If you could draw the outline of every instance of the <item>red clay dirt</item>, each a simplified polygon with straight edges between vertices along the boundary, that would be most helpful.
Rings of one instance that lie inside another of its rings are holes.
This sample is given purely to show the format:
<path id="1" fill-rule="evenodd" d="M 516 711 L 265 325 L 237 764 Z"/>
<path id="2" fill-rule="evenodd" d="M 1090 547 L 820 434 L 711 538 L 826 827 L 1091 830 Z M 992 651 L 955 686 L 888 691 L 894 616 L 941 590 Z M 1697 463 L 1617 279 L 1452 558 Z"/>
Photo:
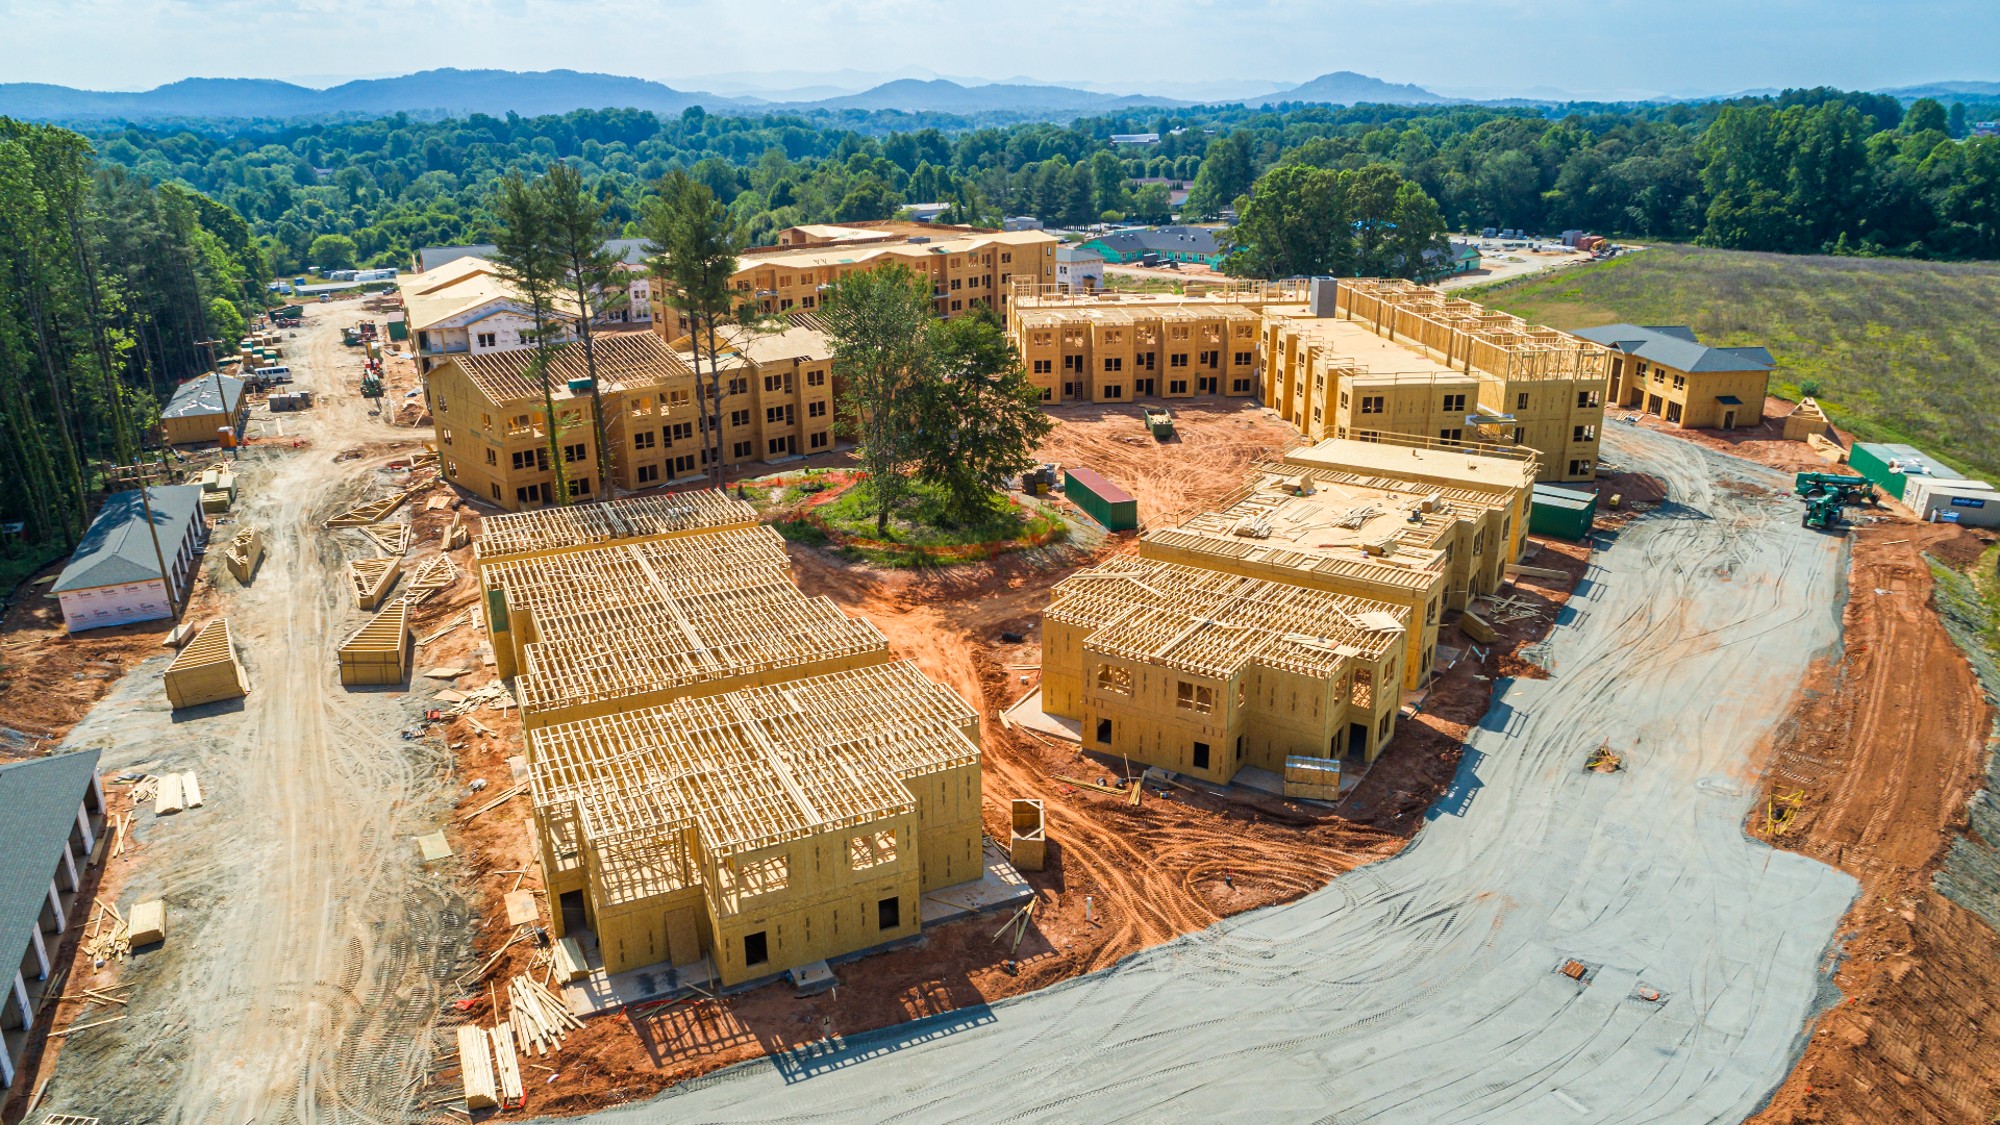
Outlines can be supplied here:
<path id="1" fill-rule="evenodd" d="M 1834 979 L 1846 1000 L 1822 1019 L 1796 1069 L 1754 1122 L 1771 1125 L 1811 1122 L 1991 1122 L 2000 1103 L 2000 940 L 1982 920 L 1932 890 L 1931 878 L 1952 839 L 1965 829 L 1965 800 L 1978 786 L 1992 720 L 1972 673 L 1930 605 L 1933 581 L 1923 555 L 1961 556 L 1980 539 L 1957 527 L 1889 522 L 1855 529 L 1842 656 L 1814 668 L 1791 719 L 1773 740 L 1762 804 L 1748 826 L 1754 835 L 1846 870 L 1862 882 L 1861 894 L 1842 924 L 1841 963 Z M 1773 836 L 1771 799 L 1795 793 L 1803 795 L 1791 827 Z"/>
<path id="2" fill-rule="evenodd" d="M 1059 545 L 945 569 L 867 569 L 803 546 L 790 548 L 795 577 L 807 595 L 825 595 L 882 630 L 893 651 L 970 702 L 981 713 L 986 833 L 1005 840 L 1012 797 L 1043 798 L 1050 844 L 1047 871 L 1026 874 L 1036 893 L 1035 917 L 1011 965 L 999 914 L 931 926 L 910 945 L 838 965 L 838 992 L 802 1000 L 780 982 L 699 1004 L 682 1002 L 594 1017 L 551 1058 L 523 1059 L 528 1113 L 577 1114 L 646 1095 L 723 1066 L 917 1018 L 958 1011 L 1049 986 L 1248 909 L 1301 897 L 1353 867 L 1393 855 L 1414 835 L 1422 809 L 1451 783 L 1463 738 L 1488 708 L 1493 680 L 1520 647 L 1545 634 L 1587 560 L 1586 547 L 1545 542 L 1534 564 L 1564 571 L 1562 579 L 1524 579 L 1513 589 L 1538 615 L 1506 624 L 1484 663 L 1469 653 L 1442 676 L 1359 787 L 1335 811 L 1262 795 L 1148 788 L 1140 805 L 1060 781 L 1121 777 L 1125 764 L 1000 723 L 997 716 L 1033 688 L 1040 660 L 1040 620 L 1051 587 L 1078 568 L 1137 547 L 1131 536 L 1113 536 L 1092 552 Z M 1155 444 L 1132 412 L 1071 410 L 1041 454 L 1046 459 L 1089 464 L 1135 492 L 1150 519 L 1214 502 L 1238 488 L 1248 466 L 1281 450 L 1290 432 L 1251 405 L 1228 402 L 1176 409 L 1182 442 Z M 449 830 L 486 926 L 476 944 L 481 963 L 507 940 L 500 897 L 513 886 L 542 890 L 530 859 L 524 798 Z M 489 787 L 462 800 L 461 813 L 479 808 L 510 783 L 505 758 L 520 753 L 515 715 L 482 710 L 475 716 L 491 736 L 456 718 L 441 730 L 459 756 L 461 783 L 483 776 Z M 532 968 L 534 946 L 516 941 L 484 979 L 491 984 Z M 464 1017 L 488 1027 L 493 1019 L 482 996 Z M 449 1069 L 437 1075 L 432 1097 L 456 1088 Z M 463 689 L 492 679 L 483 668 L 454 682 Z M 446 661 L 426 653 L 418 669 Z M 1467 642 L 1446 624 L 1453 648 Z"/>

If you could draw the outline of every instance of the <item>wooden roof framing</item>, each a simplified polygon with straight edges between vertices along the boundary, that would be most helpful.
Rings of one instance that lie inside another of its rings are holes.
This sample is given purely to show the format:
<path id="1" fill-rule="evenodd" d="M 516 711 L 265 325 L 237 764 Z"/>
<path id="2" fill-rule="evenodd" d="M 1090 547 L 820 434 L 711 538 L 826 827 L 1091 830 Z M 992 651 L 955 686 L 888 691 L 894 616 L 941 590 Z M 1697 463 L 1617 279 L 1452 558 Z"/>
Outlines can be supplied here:
<path id="1" fill-rule="evenodd" d="M 1090 630 L 1085 644 L 1094 651 L 1219 679 L 1231 678 L 1252 662 L 1315 677 L 1336 677 L 1349 659 L 1378 660 L 1402 645 L 1409 618 L 1408 607 L 1209 570 L 1128 557 L 1074 575 L 1055 587 L 1046 617 Z"/>
<path id="2" fill-rule="evenodd" d="M 369 526 L 362 526 L 355 529 L 368 538 L 380 549 L 390 556 L 401 556 L 408 550 L 412 537 L 412 527 L 407 521 Z"/>
<path id="3" fill-rule="evenodd" d="M 363 504 L 329 520 L 326 526 L 330 528 L 359 527 L 378 522 L 396 511 L 415 490 L 406 490 Z"/>
<path id="4" fill-rule="evenodd" d="M 1610 351 L 1607 347 L 1500 312 L 1401 279 L 1342 279 L 1336 296 L 1340 308 L 1403 342 L 1431 352 L 1446 364 L 1505 380 L 1595 380 L 1608 378 Z"/>
<path id="5" fill-rule="evenodd" d="M 358 607 L 365 610 L 374 610 L 379 607 L 400 573 L 401 561 L 393 556 L 380 558 L 351 560 L 348 564 L 350 581 L 355 593 Z"/>
<path id="6" fill-rule="evenodd" d="M 227 618 L 216 618 L 205 624 L 192 640 L 180 650 L 163 674 L 164 686 L 172 707 L 180 708 L 241 697 L 247 694 L 247 685 L 235 652 Z"/>
<path id="7" fill-rule="evenodd" d="M 436 593 L 451 586 L 458 579 L 458 571 L 448 555 L 441 553 L 422 563 L 413 573 L 401 599 L 410 606 L 420 604 Z"/>
<path id="8" fill-rule="evenodd" d="M 668 494 L 630 497 L 603 503 L 585 504 L 492 516 L 484 519 L 476 553 L 481 564 L 621 541 L 663 538 L 711 530 L 754 527 L 758 521 L 753 507 L 718 490 L 706 489 Z"/>
<path id="9" fill-rule="evenodd" d="M 532 796 L 539 814 L 561 816 L 572 810 L 580 817 L 588 846 L 602 853 L 616 852 L 623 863 L 651 863 L 650 879 L 698 878 L 677 849 L 689 834 L 709 860 L 727 872 L 732 859 L 811 835 L 842 831 L 914 810 L 914 797 L 903 780 L 977 763 L 979 749 L 965 734 L 977 718 L 957 696 L 922 676 L 912 665 L 900 661 L 529 730 Z M 614 878 L 634 879 L 633 871 L 621 867 Z M 728 888 L 709 887 L 710 894 L 726 897 Z"/>

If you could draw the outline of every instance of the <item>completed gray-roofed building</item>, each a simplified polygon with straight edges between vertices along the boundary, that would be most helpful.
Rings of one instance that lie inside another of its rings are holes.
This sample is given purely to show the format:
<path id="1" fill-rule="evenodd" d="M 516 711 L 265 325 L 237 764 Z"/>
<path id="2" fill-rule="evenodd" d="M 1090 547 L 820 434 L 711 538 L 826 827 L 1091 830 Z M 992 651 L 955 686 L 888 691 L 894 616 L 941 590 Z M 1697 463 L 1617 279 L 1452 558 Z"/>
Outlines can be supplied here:
<path id="1" fill-rule="evenodd" d="M 171 617 L 187 595 L 209 532 L 200 504 L 203 491 L 199 485 L 149 486 L 143 502 L 138 489 L 110 495 L 51 590 L 60 602 L 68 632 Z M 147 521 L 146 501 L 151 505 L 151 526 Z M 161 578 L 163 560 L 168 580 Z"/>
<path id="2" fill-rule="evenodd" d="M 1182 262 L 1218 266 L 1226 252 L 1217 242 L 1215 229 L 1195 226 L 1164 226 L 1152 228 L 1136 228 L 1114 231 L 1082 243 L 1082 249 L 1097 251 L 1110 263 L 1146 263 L 1149 258 L 1161 262 Z"/>
<path id="3" fill-rule="evenodd" d="M 15 970 L 0 970 L 0 1091 L 13 1085 L 23 1065 L 25 1049 L 37 1023 L 36 1013 L 57 964 L 59 950 L 72 922 L 72 910 L 105 824 L 105 801 L 97 773 L 98 751 L 88 750 L 0 765 L 0 959 L 12 953 Z"/>
<path id="4" fill-rule="evenodd" d="M 1641 410 L 1682 428 L 1746 429 L 1760 425 L 1770 374 L 1776 362 L 1764 347 L 1715 347 L 1701 344 L 1690 327 L 1615 324 L 1576 331 L 1574 335 L 1612 348 L 1611 401 L 1615 406 Z"/>

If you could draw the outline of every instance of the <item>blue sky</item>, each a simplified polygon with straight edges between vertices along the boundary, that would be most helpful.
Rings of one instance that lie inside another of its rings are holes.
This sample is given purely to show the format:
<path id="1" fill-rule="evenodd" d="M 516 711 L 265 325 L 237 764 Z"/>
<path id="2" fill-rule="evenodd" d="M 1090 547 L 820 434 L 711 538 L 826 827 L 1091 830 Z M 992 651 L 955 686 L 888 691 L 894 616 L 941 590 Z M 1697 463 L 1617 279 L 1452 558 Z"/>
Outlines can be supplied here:
<path id="1" fill-rule="evenodd" d="M 1598 95 L 1681 94 L 1817 84 L 1869 89 L 1948 79 L 2000 80 L 2000 0 L 1157 0 L 1013 0 L 1005 4 L 921 0 L 375 0 L 0 0 L 0 81 L 35 81 L 101 89 L 139 89 L 188 76 L 303 78 L 318 83 L 443 66 L 598 70 L 704 89 L 699 78 L 731 72 L 786 71 L 787 84 L 804 84 L 821 72 L 855 71 L 863 78 L 916 71 L 989 80 L 1023 77 L 1144 93 L 1221 80 L 1277 86 L 1342 69 L 1479 97 L 1546 87 Z"/>

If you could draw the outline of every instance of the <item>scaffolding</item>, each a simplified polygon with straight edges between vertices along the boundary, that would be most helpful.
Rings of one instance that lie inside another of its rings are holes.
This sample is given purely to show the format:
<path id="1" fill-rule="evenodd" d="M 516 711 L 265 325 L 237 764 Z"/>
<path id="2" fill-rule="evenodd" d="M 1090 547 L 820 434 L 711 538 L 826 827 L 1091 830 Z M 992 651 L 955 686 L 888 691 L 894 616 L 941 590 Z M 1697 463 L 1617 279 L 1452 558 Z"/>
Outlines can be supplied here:
<path id="1" fill-rule="evenodd" d="M 631 540 L 654 540 L 703 532 L 756 526 L 757 516 L 751 505 L 717 490 L 705 489 L 662 495 L 631 497 L 595 504 L 585 504 L 492 516 L 484 520 L 476 555 L 480 565 Z"/>

